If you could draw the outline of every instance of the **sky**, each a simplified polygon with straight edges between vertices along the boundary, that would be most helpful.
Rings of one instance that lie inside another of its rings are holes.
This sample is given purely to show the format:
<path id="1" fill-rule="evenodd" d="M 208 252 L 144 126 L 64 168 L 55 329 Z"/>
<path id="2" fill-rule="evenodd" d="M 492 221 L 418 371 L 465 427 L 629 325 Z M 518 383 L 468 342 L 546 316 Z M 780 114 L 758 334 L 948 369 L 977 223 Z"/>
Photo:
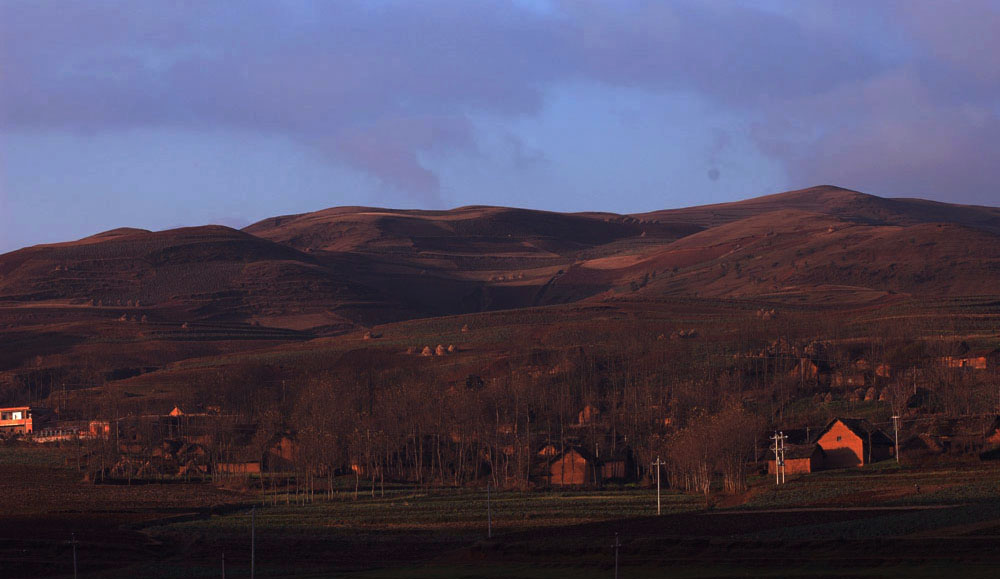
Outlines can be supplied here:
<path id="1" fill-rule="evenodd" d="M 33 244 L 68 240 L 123 226 L 156 229 L 213 223 L 241 227 L 266 217 L 347 205 L 436 209 L 482 204 L 564 211 L 638 212 L 735 200 L 827 183 L 888 197 L 918 197 L 958 203 L 1000 206 L 1000 1 L 899 0 L 778 1 L 501 0 L 173 1 L 169 2 L 0 0 L 0 253 Z"/>

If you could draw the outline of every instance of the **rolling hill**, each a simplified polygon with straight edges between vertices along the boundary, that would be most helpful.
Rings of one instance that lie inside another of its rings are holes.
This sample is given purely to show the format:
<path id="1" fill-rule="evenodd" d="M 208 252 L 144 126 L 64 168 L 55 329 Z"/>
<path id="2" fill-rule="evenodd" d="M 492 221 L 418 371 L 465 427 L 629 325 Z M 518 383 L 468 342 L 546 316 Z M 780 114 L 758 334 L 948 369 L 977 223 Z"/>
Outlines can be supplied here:
<path id="1" fill-rule="evenodd" d="M 26 383 L 24 376 L 80 384 L 148 371 L 182 360 L 280 346 L 402 321 L 494 311 L 505 312 L 566 304 L 649 303 L 686 299 L 759 302 L 800 307 L 876 307 L 901 301 L 1000 295 L 1000 208 L 953 205 L 913 199 L 887 199 L 825 185 L 732 203 L 628 215 L 605 213 L 563 213 L 481 206 L 435 211 L 345 207 L 266 219 L 240 231 L 216 225 L 154 232 L 123 227 L 76 241 L 29 247 L 0 256 L 0 384 Z"/>

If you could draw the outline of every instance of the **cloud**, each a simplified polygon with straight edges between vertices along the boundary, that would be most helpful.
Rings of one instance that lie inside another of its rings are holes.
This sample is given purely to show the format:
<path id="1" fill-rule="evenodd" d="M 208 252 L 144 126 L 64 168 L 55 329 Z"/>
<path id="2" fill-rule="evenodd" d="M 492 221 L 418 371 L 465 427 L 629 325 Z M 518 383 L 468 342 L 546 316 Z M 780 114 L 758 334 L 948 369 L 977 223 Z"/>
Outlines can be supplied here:
<path id="1" fill-rule="evenodd" d="M 708 147 L 707 154 L 707 162 L 710 167 L 706 174 L 709 179 L 714 182 L 719 180 L 721 173 L 719 167 L 722 155 L 730 146 L 732 142 L 732 138 L 729 132 L 718 127 L 712 130 L 712 138 Z"/>
<path id="2" fill-rule="evenodd" d="M 1000 178 L 1000 152 L 995 145 L 1000 138 L 1000 41 L 991 32 L 1000 22 L 1000 4 L 993 2 L 949 3 L 947 9 L 916 1 L 894 4 L 898 37 L 907 39 L 907 57 L 891 67 L 812 95 L 781 99 L 761 110 L 763 120 L 755 125 L 753 134 L 759 146 L 784 162 L 794 183 L 835 183 L 881 195 L 933 198 L 948 201 L 997 205 L 996 181 Z"/>
<path id="3" fill-rule="evenodd" d="M 439 202 L 440 179 L 420 158 L 433 151 L 476 151 L 474 115 L 521 120 L 542 114 L 549 88 L 582 80 L 655 92 L 687 92 L 749 127 L 757 148 L 783 163 L 793 181 L 802 186 L 824 181 L 877 188 L 882 194 L 975 195 L 1000 175 L 1000 164 L 993 164 L 1000 90 L 1000 13 L 995 2 L 927 3 L 903 1 L 880 4 L 732 3 L 558 0 L 539 5 L 523 3 L 359 1 L 278 3 L 256 0 L 237 3 L 104 1 L 65 3 L 17 1 L 0 3 L 0 130 L 100 132 L 139 128 L 240 131 L 289 138 L 336 162 L 363 171 L 423 202 Z M 744 129 L 733 125 L 714 137 L 708 153 L 708 179 L 717 180 L 728 134 Z M 510 144 L 515 169 L 528 169 L 547 152 L 526 151 L 517 140 Z"/>
<path id="4" fill-rule="evenodd" d="M 456 148 L 468 149 L 474 147 L 471 124 L 463 117 L 404 117 L 400 118 L 382 118 L 361 127 L 349 127 L 342 130 L 329 141 L 318 146 L 333 156 L 379 177 L 387 184 L 404 191 L 409 191 L 426 204 L 437 206 L 442 205 L 442 200 L 437 194 L 440 188 L 438 177 L 420 164 L 418 152 Z"/>
<path id="5" fill-rule="evenodd" d="M 440 3 L 421 8 L 407 3 L 320 3 L 297 12 L 266 1 L 219 7 L 200 3 L 143 5 L 127 2 L 52 4 L 24 2 L 0 6 L 4 37 L 0 62 L 5 89 L 0 110 L 0 127 L 10 130 L 64 130 L 90 132 L 161 126 L 202 129 L 245 130 L 288 137 L 319 148 L 324 154 L 377 176 L 391 186 L 423 196 L 435 194 L 438 179 L 419 163 L 419 154 L 440 147 L 472 147 L 465 112 L 484 109 L 508 115 L 537 112 L 541 102 L 540 81 L 548 61 L 537 43 L 545 38 L 541 27 L 508 6 L 489 9 L 462 2 Z"/>

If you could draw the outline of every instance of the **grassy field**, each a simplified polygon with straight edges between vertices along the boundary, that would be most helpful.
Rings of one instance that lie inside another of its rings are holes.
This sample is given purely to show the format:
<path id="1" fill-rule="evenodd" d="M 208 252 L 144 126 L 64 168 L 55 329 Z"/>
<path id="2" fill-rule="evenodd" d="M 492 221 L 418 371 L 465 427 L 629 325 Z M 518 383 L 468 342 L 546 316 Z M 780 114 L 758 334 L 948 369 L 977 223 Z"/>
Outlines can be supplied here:
<path id="1" fill-rule="evenodd" d="M 665 492 L 663 516 L 655 517 L 655 490 L 630 488 L 599 491 L 504 493 L 491 495 L 493 538 L 487 538 L 485 491 L 457 490 L 422 493 L 395 488 L 384 497 L 341 498 L 311 505 L 267 507 L 257 511 L 257 572 L 263 576 L 334 576 L 330 570 L 361 578 L 471 577 L 611 577 L 615 535 L 620 536 L 622 569 L 629 577 L 660 577 L 668 567 L 674 577 L 882 577 L 886 576 L 937 577 L 959 570 L 962 577 L 989 577 L 1000 559 L 1000 469 L 976 463 L 932 469 L 881 464 L 859 469 L 832 471 L 793 478 L 776 490 L 768 477 L 758 477 L 740 506 L 705 510 L 703 497 Z M 243 544 L 228 544 L 233 553 L 245 554 L 251 515 L 240 513 L 148 529 L 163 542 L 175 542 L 182 537 L 197 537 L 200 544 L 214 544 L 222 537 L 242 536 Z M 207 574 L 220 563 L 204 552 L 198 559 L 200 572 Z M 772 553 L 789 551 L 780 565 Z M 719 505 L 731 500 L 716 496 Z"/>
<path id="2" fill-rule="evenodd" d="M 207 484 L 94 485 L 80 482 L 70 450 L 5 447 L 0 448 L 3 508 L 0 512 L 0 561 L 6 577 L 71 577 L 70 534 L 76 532 L 82 577 L 219 577 L 224 555 L 228 577 L 249 576 L 251 516 L 255 527 L 255 574 L 261 577 L 354 577 L 358 578 L 477 577 L 612 577 L 617 533 L 621 577 L 992 577 L 1000 559 L 1000 468 L 984 463 L 955 464 L 933 468 L 899 467 L 894 463 L 794 477 L 777 490 L 769 477 L 756 477 L 745 497 L 714 497 L 708 510 L 701 496 L 664 491 L 664 515 L 655 516 L 655 490 L 645 488 L 491 493 L 488 506 L 485 489 L 418 490 L 399 486 L 355 500 L 349 490 L 313 504 L 258 506 L 252 516 L 250 507 L 260 494 L 222 490 Z M 493 536 L 488 538 L 488 510 Z"/>

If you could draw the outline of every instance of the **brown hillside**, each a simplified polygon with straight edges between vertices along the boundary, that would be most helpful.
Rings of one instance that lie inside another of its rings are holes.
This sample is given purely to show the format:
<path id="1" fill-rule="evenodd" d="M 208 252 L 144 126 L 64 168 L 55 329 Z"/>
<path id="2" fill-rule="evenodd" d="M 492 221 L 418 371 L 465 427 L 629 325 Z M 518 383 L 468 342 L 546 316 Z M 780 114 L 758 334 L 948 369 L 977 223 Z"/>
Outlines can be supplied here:
<path id="1" fill-rule="evenodd" d="M 787 210 L 764 214 L 725 224 L 675 242 L 645 261 L 643 269 L 650 272 L 666 266 L 660 277 L 641 291 L 646 294 L 680 294 L 718 297 L 793 296 L 796 301 L 803 301 L 803 294 L 816 293 L 818 299 L 827 300 L 831 285 L 853 289 L 862 300 L 893 293 L 929 296 L 984 295 L 995 293 L 1000 275 L 1000 235 L 955 224 L 874 225 L 851 222 L 820 214 Z"/>
<path id="2" fill-rule="evenodd" d="M 67 319 L 116 316 L 146 318 L 150 321 L 265 321 L 280 327 L 296 328 L 341 324 L 376 304 L 386 311 L 393 309 L 377 292 L 349 280 L 344 273 L 297 250 L 222 226 L 206 226 L 153 233 L 137 230 L 117 230 L 74 242 L 31 247 L 0 256 L 0 302 L 8 307 L 61 307 Z M 294 320 L 308 315 L 320 318 L 304 323 Z"/>
<path id="3" fill-rule="evenodd" d="M 883 198 L 833 186 L 819 186 L 810 188 L 764 196 L 737 202 L 658 211 L 634 216 L 638 218 L 657 221 L 697 224 L 706 228 L 780 210 L 792 209 L 826 215 L 853 222 L 877 225 L 910 225 L 922 223 L 948 222 L 1000 234 L 1000 208 L 951 204 L 919 199 L 895 198 Z"/>
<path id="4" fill-rule="evenodd" d="M 72 242 L 30 247 L 0 256 L 0 386 L 98 382 L 198 356 L 211 356 L 291 343 L 398 321 L 583 302 L 588 308 L 607 303 L 659 303 L 686 299 L 755 302 L 801 307 L 874 307 L 907 299 L 996 295 L 1000 273 L 1000 210 L 903 199 L 885 199 L 832 187 L 817 187 L 733 203 L 628 216 L 600 213 L 567 214 L 496 207 L 464 207 L 444 212 L 349 207 L 268 219 L 240 231 L 215 225 L 158 232 L 121 228 Z M 425 342 L 404 345 L 419 349 L 460 341 L 429 336 Z"/>

